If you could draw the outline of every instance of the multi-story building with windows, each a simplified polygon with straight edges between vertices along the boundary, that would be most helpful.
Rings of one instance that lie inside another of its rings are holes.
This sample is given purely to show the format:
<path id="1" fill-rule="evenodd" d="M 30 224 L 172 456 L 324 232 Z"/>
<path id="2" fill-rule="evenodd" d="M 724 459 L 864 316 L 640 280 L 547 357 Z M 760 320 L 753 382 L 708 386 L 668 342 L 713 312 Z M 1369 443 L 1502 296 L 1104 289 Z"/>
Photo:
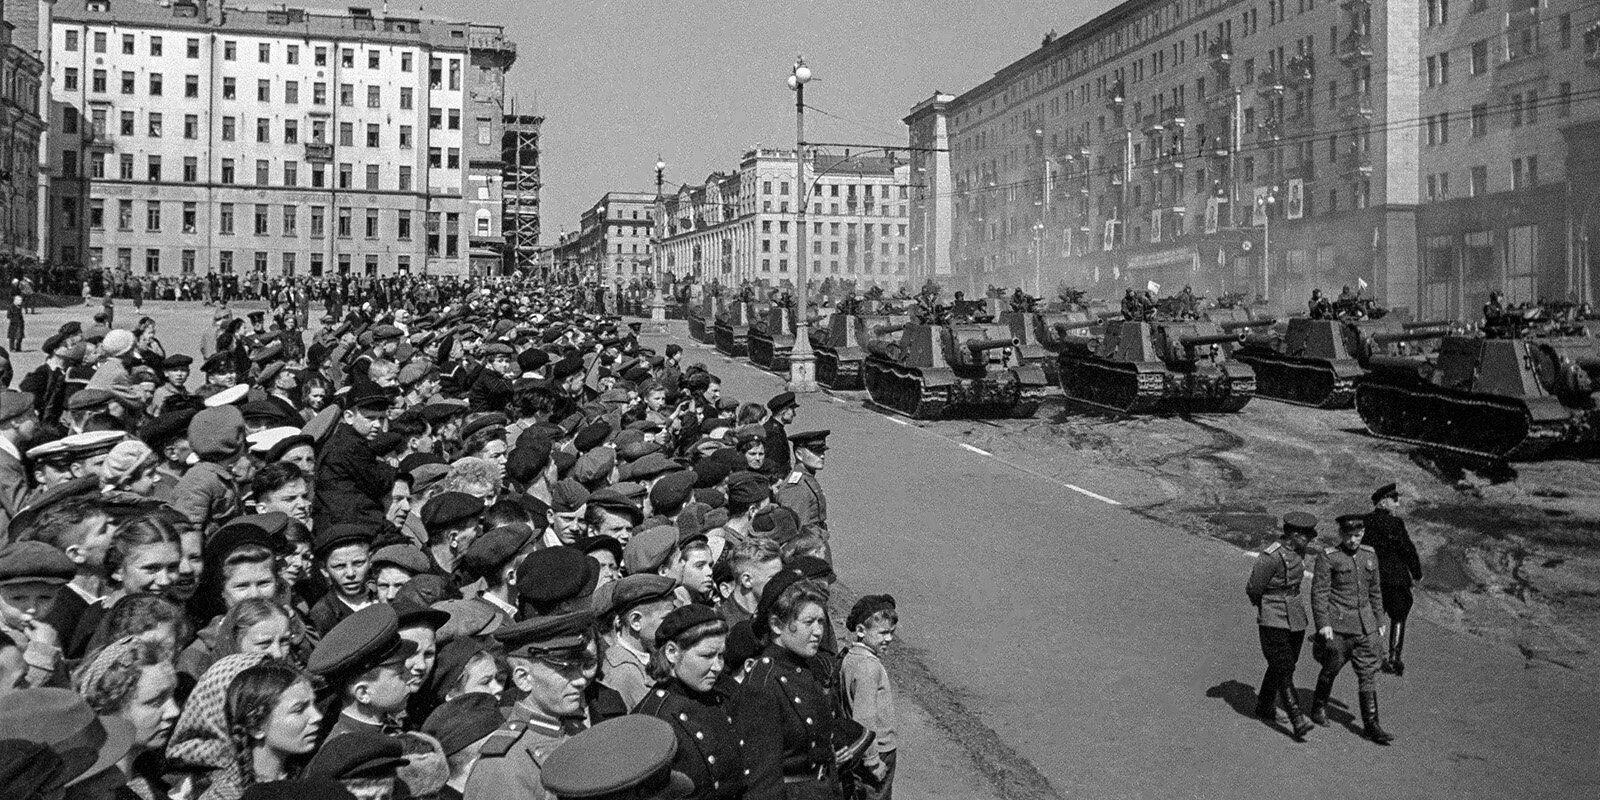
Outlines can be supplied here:
<path id="1" fill-rule="evenodd" d="M 41 92 L 44 64 L 38 53 L 35 37 L 25 18 L 20 26 L 8 17 L 0 21 L 0 261 L 7 275 L 17 276 L 38 265 L 41 221 L 39 210 L 40 185 L 39 153 L 44 127 L 41 111 Z"/>
<path id="2" fill-rule="evenodd" d="M 612 285 L 652 276 L 652 234 L 656 197 L 650 193 L 609 191 L 581 214 L 579 231 L 569 241 L 563 236 L 559 258 L 576 267 L 580 276 Z"/>
<path id="3" fill-rule="evenodd" d="M 252 9 L 188 0 L 159 4 L 120 0 L 72 0 L 57 4 L 52 25 L 52 163 L 59 176 L 51 202 L 58 210 L 80 203 L 88 235 L 87 266 L 134 274 L 380 275 L 408 272 L 465 273 L 497 266 L 502 254 L 500 141 L 505 74 L 516 54 L 500 27 L 394 15 L 356 8 L 341 12 L 283 7 Z"/>
<path id="4" fill-rule="evenodd" d="M 744 154 L 737 172 L 712 174 L 703 184 L 684 186 L 661 199 L 659 236 L 663 254 L 663 270 L 680 278 L 736 284 L 745 280 L 764 280 L 774 285 L 795 280 L 797 268 L 795 193 L 795 150 L 755 149 Z M 880 155 L 858 155 L 817 150 L 806 157 L 808 277 L 815 280 L 853 280 L 862 285 L 897 286 L 908 279 L 909 247 L 908 220 L 911 165 Z"/>
<path id="5" fill-rule="evenodd" d="M 1582 247 L 1591 219 L 1582 180 L 1597 173 L 1596 36 L 1586 35 L 1600 15 L 1575 0 L 1263 0 L 1130 0 L 1043 46 L 970 91 L 920 103 L 907 118 L 912 144 L 949 140 L 948 168 L 929 158 L 927 183 L 950 188 L 914 198 L 913 239 L 932 244 L 948 230 L 950 269 L 965 286 L 1020 285 L 1051 295 L 1058 282 L 1094 287 L 1105 296 L 1155 281 L 1168 292 L 1189 283 L 1201 294 L 1241 292 L 1297 308 L 1312 288 L 1367 284 L 1380 301 L 1419 316 L 1466 316 L 1496 289 L 1513 301 L 1546 298 L 1592 299 L 1593 275 Z"/>

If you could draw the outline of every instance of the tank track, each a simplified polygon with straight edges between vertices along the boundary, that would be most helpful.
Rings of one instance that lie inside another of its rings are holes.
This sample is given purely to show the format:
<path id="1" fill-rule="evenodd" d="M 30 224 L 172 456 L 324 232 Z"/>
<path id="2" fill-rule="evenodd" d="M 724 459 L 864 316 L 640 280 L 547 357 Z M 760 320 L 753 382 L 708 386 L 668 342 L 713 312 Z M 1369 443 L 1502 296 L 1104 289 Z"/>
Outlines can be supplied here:
<path id="1" fill-rule="evenodd" d="M 1228 393 L 1221 397 L 1206 397 L 1174 401 L 1180 404 L 1186 404 L 1190 410 L 1201 412 L 1224 413 L 1238 413 L 1257 395 L 1257 378 L 1230 379 L 1228 383 Z"/>
<path id="2" fill-rule="evenodd" d="M 754 335 L 748 335 L 746 339 L 746 355 L 751 363 L 764 369 L 771 370 L 773 358 L 773 344 L 771 339 Z"/>
<path id="3" fill-rule="evenodd" d="M 1278 401 L 1320 409 L 1346 409 L 1354 406 L 1355 394 L 1355 379 L 1337 377 L 1330 363 L 1324 360 L 1291 359 L 1280 356 L 1249 353 L 1235 353 L 1234 358 L 1252 367 L 1256 374 L 1256 394 Z"/>
<path id="4" fill-rule="evenodd" d="M 998 381 L 961 379 L 950 385 L 935 387 L 928 387 L 916 371 L 868 358 L 861 368 L 863 381 L 873 402 L 916 419 L 935 419 L 943 417 L 1031 417 L 1043 401 L 1046 389 L 1044 385 L 1027 385 L 1015 380 L 1002 384 Z"/>
<path id="5" fill-rule="evenodd" d="M 1369 432 L 1381 438 L 1491 460 L 1531 460 L 1570 438 L 1566 422 L 1535 423 L 1527 406 L 1519 400 L 1452 391 L 1419 382 L 1415 387 L 1365 379 L 1357 385 L 1355 406 Z"/>
<path id="6" fill-rule="evenodd" d="M 703 344 L 708 344 L 713 342 L 713 337 L 709 334 L 708 329 L 703 319 L 696 316 L 689 316 L 688 323 L 689 334 L 692 339 Z"/>
<path id="7" fill-rule="evenodd" d="M 718 324 L 715 329 L 714 336 L 716 349 L 725 355 L 735 358 L 746 357 L 748 352 L 747 332 L 736 331 L 730 326 Z"/>
<path id="8" fill-rule="evenodd" d="M 1165 393 L 1165 373 L 1139 373 L 1133 365 L 1062 356 L 1057 365 L 1061 388 L 1069 400 L 1120 413 L 1131 414 L 1150 413 L 1158 409 Z"/>
<path id="9" fill-rule="evenodd" d="M 816 353 L 817 381 L 831 389 L 845 391 L 853 391 L 862 389 L 862 358 L 840 360 L 836 351 L 829 349 L 818 349 Z"/>

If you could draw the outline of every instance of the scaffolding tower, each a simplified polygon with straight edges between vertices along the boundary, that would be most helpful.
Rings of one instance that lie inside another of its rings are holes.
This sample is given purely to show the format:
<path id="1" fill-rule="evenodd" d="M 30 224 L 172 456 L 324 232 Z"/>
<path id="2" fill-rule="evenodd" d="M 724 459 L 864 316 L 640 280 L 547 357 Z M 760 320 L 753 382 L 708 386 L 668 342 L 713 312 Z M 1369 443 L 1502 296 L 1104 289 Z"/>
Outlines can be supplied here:
<path id="1" fill-rule="evenodd" d="M 503 116 L 504 130 L 501 141 L 503 172 L 502 229 L 505 234 L 505 273 L 521 270 L 524 275 L 535 274 L 539 259 L 537 251 L 540 233 L 540 212 L 539 195 L 541 187 L 539 133 L 544 117 L 511 113 Z"/>

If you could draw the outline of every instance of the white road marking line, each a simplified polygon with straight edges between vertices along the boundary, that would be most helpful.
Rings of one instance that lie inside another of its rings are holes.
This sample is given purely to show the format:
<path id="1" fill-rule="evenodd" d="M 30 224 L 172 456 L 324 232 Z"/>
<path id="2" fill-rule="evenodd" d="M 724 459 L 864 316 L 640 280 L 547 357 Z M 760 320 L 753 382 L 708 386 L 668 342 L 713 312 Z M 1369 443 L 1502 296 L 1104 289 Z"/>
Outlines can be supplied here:
<path id="1" fill-rule="evenodd" d="M 1244 555 L 1248 557 L 1254 558 L 1258 558 L 1261 554 L 1256 551 L 1244 551 Z"/>
<path id="2" fill-rule="evenodd" d="M 1081 494 L 1108 504 L 1116 506 L 1122 505 L 1120 502 L 1088 490 L 1069 483 L 1062 483 L 1067 488 Z"/>
<path id="3" fill-rule="evenodd" d="M 897 417 L 889 416 L 884 418 L 894 423 L 904 426 L 908 426 L 911 424 Z"/>
<path id="4" fill-rule="evenodd" d="M 958 443 L 962 448 L 980 455 L 992 457 L 992 454 L 986 451 L 966 443 Z"/>

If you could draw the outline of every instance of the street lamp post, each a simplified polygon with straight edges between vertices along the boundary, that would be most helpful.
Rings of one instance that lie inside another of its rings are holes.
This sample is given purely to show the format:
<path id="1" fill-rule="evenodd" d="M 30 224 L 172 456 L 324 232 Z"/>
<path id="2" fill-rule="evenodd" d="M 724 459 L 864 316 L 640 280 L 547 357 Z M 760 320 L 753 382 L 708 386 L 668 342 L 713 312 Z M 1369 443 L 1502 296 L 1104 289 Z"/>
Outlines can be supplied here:
<path id="1" fill-rule="evenodd" d="M 655 246 L 652 256 L 654 293 L 651 302 L 651 313 L 652 328 L 658 333 L 665 333 L 667 327 L 665 301 L 663 295 L 663 266 L 664 226 L 662 193 L 666 163 L 658 157 L 655 168 L 656 199 L 652 224 L 652 232 L 655 237 Z"/>
<path id="2" fill-rule="evenodd" d="M 808 255 L 806 248 L 807 179 L 805 170 L 804 99 L 804 87 L 812 77 L 812 72 L 798 56 L 786 83 L 795 95 L 796 125 L 796 174 L 795 187 L 796 209 L 796 298 L 795 341 L 789 360 L 789 373 L 788 390 L 797 393 L 815 392 L 818 388 L 815 375 L 815 355 L 810 341 L 809 328 L 809 292 Z"/>
<path id="3" fill-rule="evenodd" d="M 1272 210 L 1276 200 L 1276 187 L 1272 187 L 1259 201 L 1263 216 L 1262 278 L 1263 282 L 1261 300 L 1270 300 L 1271 289 L 1270 284 L 1270 233 Z"/>

